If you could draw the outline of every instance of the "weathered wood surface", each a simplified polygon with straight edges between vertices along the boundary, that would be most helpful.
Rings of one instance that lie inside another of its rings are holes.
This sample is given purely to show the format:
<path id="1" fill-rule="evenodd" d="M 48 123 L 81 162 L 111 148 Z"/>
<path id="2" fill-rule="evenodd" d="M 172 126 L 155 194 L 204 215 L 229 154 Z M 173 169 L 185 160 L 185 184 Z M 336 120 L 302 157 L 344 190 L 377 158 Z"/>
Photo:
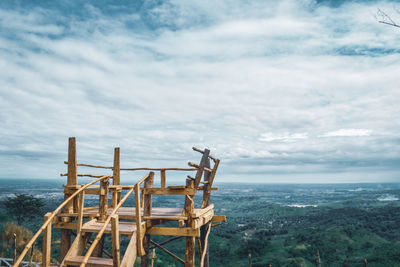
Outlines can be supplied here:
<path id="1" fill-rule="evenodd" d="M 87 267 L 112 267 L 113 265 L 113 259 L 96 257 L 90 257 L 87 263 L 86 264 Z M 75 256 L 66 260 L 65 263 L 66 265 L 79 266 L 81 265 L 84 258 L 83 256 Z"/>

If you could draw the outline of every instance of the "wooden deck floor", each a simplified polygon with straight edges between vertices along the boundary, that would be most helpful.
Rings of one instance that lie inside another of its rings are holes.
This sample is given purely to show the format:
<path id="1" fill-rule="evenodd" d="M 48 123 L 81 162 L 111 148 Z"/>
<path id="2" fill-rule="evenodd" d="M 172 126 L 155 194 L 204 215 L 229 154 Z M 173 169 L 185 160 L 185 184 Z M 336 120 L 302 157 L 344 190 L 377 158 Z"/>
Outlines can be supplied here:
<path id="1" fill-rule="evenodd" d="M 155 220 L 159 219 L 166 220 L 187 220 L 189 217 L 182 215 L 183 209 L 179 208 L 170 208 L 152 207 L 152 216 L 143 216 L 143 208 L 142 211 L 142 215 L 144 220 Z M 134 220 L 136 214 L 135 207 L 121 207 L 117 212 L 118 216 L 122 219 L 127 219 Z M 83 215 L 84 217 L 99 216 L 99 208 L 88 207 L 84 209 Z M 194 209 L 193 214 L 196 216 L 193 218 L 199 217 L 205 213 L 210 210 L 210 207 L 203 209 Z M 77 216 L 77 213 L 65 214 L 67 213 L 63 213 L 59 216 Z M 108 208 L 107 213 L 108 214 L 112 213 L 112 208 Z"/>

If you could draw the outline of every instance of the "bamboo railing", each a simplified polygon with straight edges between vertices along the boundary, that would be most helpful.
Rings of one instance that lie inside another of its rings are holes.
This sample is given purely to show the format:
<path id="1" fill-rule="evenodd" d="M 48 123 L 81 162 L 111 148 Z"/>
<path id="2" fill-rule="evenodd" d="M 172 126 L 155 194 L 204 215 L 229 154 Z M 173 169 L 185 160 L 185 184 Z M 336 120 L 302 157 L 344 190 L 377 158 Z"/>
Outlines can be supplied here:
<path id="1" fill-rule="evenodd" d="M 135 190 L 135 196 L 136 218 L 137 240 L 138 250 L 144 253 L 142 244 L 141 243 L 142 230 L 141 227 L 141 218 L 140 191 L 140 184 L 144 182 L 147 179 L 153 175 L 150 173 L 136 183 L 133 188 L 130 189 L 124 197 L 117 205 L 108 216 L 93 242 L 87 251 L 81 264 L 80 267 L 85 267 L 89 260 L 89 259 L 95 248 L 100 241 L 106 229 L 112 218 L 117 212 L 122 205 Z"/>
<path id="2" fill-rule="evenodd" d="M 26 254 L 40 235 L 49 225 L 57 214 L 63 208 L 80 193 L 88 187 L 102 180 L 110 178 L 110 177 L 111 176 L 107 175 L 99 178 L 83 186 L 78 190 L 67 198 L 61 205 L 48 216 L 47 215 L 47 219 L 42 226 L 31 239 L 25 247 L 15 262 L 14 261 L 13 267 L 18 267 L 18 266 L 22 261 Z"/>

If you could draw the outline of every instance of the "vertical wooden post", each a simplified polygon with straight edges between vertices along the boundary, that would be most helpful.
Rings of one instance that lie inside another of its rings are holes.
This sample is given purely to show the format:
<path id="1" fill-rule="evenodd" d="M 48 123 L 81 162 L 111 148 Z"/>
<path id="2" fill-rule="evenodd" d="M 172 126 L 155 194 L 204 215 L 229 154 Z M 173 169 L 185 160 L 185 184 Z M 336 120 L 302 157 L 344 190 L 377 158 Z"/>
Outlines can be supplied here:
<path id="1" fill-rule="evenodd" d="M 113 174 L 113 185 L 120 185 L 120 148 L 118 147 L 117 146 L 114 150 L 114 155 Z M 120 190 L 116 190 L 113 192 L 112 201 L 113 207 L 114 207 L 120 202 L 121 198 L 121 192 Z"/>
<path id="2" fill-rule="evenodd" d="M 139 184 L 135 184 L 134 191 L 135 189 L 135 202 L 136 222 L 136 227 L 137 231 L 136 232 L 137 236 L 136 241 L 137 239 L 137 248 L 138 254 L 139 256 L 143 256 L 145 253 L 143 246 L 142 237 L 144 233 L 143 234 L 142 224 L 140 198 L 140 188 Z"/>
<path id="3" fill-rule="evenodd" d="M 119 220 L 118 215 L 113 215 L 112 219 L 111 217 L 112 238 L 112 253 L 113 263 L 113 267 L 119 267 L 120 265 L 120 241 L 119 224 Z"/>
<path id="4" fill-rule="evenodd" d="M 150 172 L 150 176 L 144 181 L 144 190 L 142 193 L 144 196 L 143 212 L 143 216 L 151 216 L 152 212 L 152 196 L 151 194 L 147 194 L 145 190 L 147 188 L 151 188 L 153 187 L 154 179 L 154 172 Z M 150 235 L 145 235 L 144 239 L 143 240 L 143 246 L 145 253 L 145 255 L 141 257 L 141 267 L 148 267 L 149 263 L 149 251 L 150 239 Z"/>
<path id="5" fill-rule="evenodd" d="M 99 206 L 99 210 L 100 216 L 99 220 L 102 222 L 104 222 L 107 216 L 108 204 L 108 193 L 109 179 L 107 178 L 100 181 L 100 187 Z"/>
<path id="6" fill-rule="evenodd" d="M 51 251 L 51 237 L 52 223 L 50 222 L 44 231 L 43 238 L 42 260 L 42 266 L 46 267 L 50 267 Z M 44 222 L 46 222 L 50 216 L 51 214 L 52 213 L 47 213 L 44 217 Z"/>
<path id="7" fill-rule="evenodd" d="M 195 237 L 186 237 L 185 248 L 185 267 L 194 267 L 195 265 Z M 194 203 L 193 196 L 186 195 L 185 200 L 185 205 L 184 210 L 187 217 L 188 215 L 187 226 L 188 227 L 192 227 L 192 223 L 191 213 L 193 213 L 194 207 Z M 194 186 L 195 182 L 191 179 L 187 179 L 186 182 L 186 187 L 189 188 L 194 188 Z"/>
<path id="8" fill-rule="evenodd" d="M 78 181 L 77 180 L 77 169 L 76 146 L 76 141 L 75 137 L 70 137 L 68 147 L 68 170 L 67 185 L 70 186 L 77 185 Z M 72 231 L 69 229 L 61 229 L 61 245 L 60 258 L 60 262 L 62 262 L 65 256 L 70 248 L 71 244 L 71 237 Z M 73 201 L 68 203 L 63 210 L 63 212 L 68 213 L 74 213 L 74 207 L 77 207 L 77 202 L 78 198 L 75 198 Z M 68 222 L 70 218 L 66 217 L 61 219 L 65 222 Z M 71 194 L 65 194 L 63 199 L 67 199 Z"/>
<path id="9" fill-rule="evenodd" d="M 107 178 L 100 181 L 100 187 L 99 206 L 99 210 L 100 216 L 99 221 L 104 222 L 107 216 L 108 206 L 108 200 L 109 182 L 109 178 Z M 104 236 L 103 236 L 94 250 L 92 254 L 95 257 L 101 257 L 103 252 L 104 242 Z"/>
<path id="10" fill-rule="evenodd" d="M 320 257 L 319 250 L 317 250 L 317 266 L 320 267 L 321 267 L 321 262 Z"/>
<path id="11" fill-rule="evenodd" d="M 151 266 L 152 267 L 154 267 L 154 261 L 156 258 L 155 253 L 155 249 L 152 250 Z"/>
<path id="12" fill-rule="evenodd" d="M 163 169 L 160 171 L 161 177 L 161 188 L 165 188 L 166 186 L 166 173 L 165 169 Z"/>
<path id="13" fill-rule="evenodd" d="M 83 190 L 80 194 L 79 210 L 78 215 L 78 221 L 77 230 L 77 234 L 81 234 L 81 232 L 83 221 L 83 215 L 84 205 L 85 191 Z"/>
<path id="14" fill-rule="evenodd" d="M 71 240 L 72 230 L 68 229 L 61 229 L 61 240 L 60 257 L 60 261 L 61 263 L 64 259 L 70 248 L 71 244 Z"/>
<path id="15" fill-rule="evenodd" d="M 220 160 L 218 159 L 217 159 L 214 164 L 214 166 L 212 170 L 212 173 L 206 172 L 205 171 L 204 177 L 204 181 L 207 182 L 204 186 L 203 197 L 203 201 L 201 207 L 202 208 L 209 206 L 210 202 L 210 200 L 211 190 L 214 178 L 215 178 L 216 172 L 218 168 Z M 208 168 L 210 168 L 210 160 L 208 159 L 206 166 Z"/>
<path id="16" fill-rule="evenodd" d="M 14 238 L 13 243 L 13 263 L 15 263 L 17 258 L 17 238 L 16 233 L 13 233 L 13 240 Z"/>
<path id="17" fill-rule="evenodd" d="M 69 139 L 68 154 L 68 168 L 67 185 L 76 185 L 78 184 L 77 177 L 77 168 L 76 147 L 76 141 L 75 137 L 70 137 Z M 76 209 L 78 201 L 77 203 L 78 198 L 75 198 L 74 200 L 66 205 L 66 209 L 68 213 L 77 212 L 77 210 L 73 208 L 75 207 Z M 69 193 L 68 196 L 65 197 L 69 197 Z"/>
<path id="18" fill-rule="evenodd" d="M 209 267 L 209 256 L 208 241 L 208 237 L 211 227 L 210 222 L 208 222 L 208 223 L 200 227 L 200 241 L 202 249 L 202 254 L 199 255 L 199 260 L 201 267 Z M 210 193 L 212 182 L 212 177 L 214 173 L 215 176 L 215 166 L 214 164 L 213 173 L 207 172 L 204 172 L 204 181 L 206 182 L 204 186 L 202 208 L 209 206 L 210 200 Z M 205 167 L 210 168 L 210 160 L 207 156 L 207 158 L 205 161 Z"/>

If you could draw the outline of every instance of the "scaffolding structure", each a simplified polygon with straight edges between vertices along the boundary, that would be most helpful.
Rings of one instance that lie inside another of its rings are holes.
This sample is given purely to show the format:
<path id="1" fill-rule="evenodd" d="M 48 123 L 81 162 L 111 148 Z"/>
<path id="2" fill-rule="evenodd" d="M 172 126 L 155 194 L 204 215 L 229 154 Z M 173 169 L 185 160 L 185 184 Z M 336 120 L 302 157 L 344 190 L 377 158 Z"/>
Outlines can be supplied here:
<path id="1" fill-rule="evenodd" d="M 208 239 L 212 227 L 226 221 L 225 215 L 214 215 L 214 205 L 210 203 L 210 196 L 212 191 L 218 189 L 213 187 L 213 183 L 220 160 L 212 156 L 209 149 L 201 150 L 197 148 L 192 149 L 202 154 L 199 164 L 188 162 L 190 168 L 120 168 L 120 149 L 115 147 L 113 166 L 101 166 L 76 162 L 76 139 L 72 136 L 69 140 L 68 153 L 68 161 L 63 162 L 68 166 L 68 172 L 60 175 L 67 177 L 67 183 L 64 187 L 64 202 L 52 212 L 45 215 L 43 224 L 39 230 L 28 243 L 12 266 L 18 267 L 39 236 L 43 233 L 42 261 L 41 266 L 50 267 L 52 230 L 56 228 L 61 228 L 60 261 L 60 266 L 119 267 L 133 267 L 137 257 L 140 257 L 140 266 L 149 266 L 154 259 L 154 249 L 152 254 L 150 244 L 154 247 L 163 251 L 188 267 L 196 267 L 196 238 L 197 240 L 198 254 L 197 266 L 209 267 L 208 248 Z M 185 200 L 181 208 L 152 207 L 152 195 L 185 195 Z M 195 172 L 195 177 L 187 176 L 186 185 L 176 186 L 167 186 L 165 174 L 169 171 Z M 133 185 L 121 185 L 120 171 L 137 171 L 140 170 L 151 171 Z M 185 238 L 185 257 L 184 260 L 162 246 L 180 238 Z M 95 175 L 78 173 L 78 167 L 96 168 L 112 171 L 112 175 Z M 94 206 L 85 205 L 85 195 L 93 195 L 98 196 L 98 205 Z M 151 239 L 151 235 L 174 236 L 159 244 Z M 198 191 L 203 191 L 201 207 L 196 208 L 194 201 Z M 127 236 L 130 240 L 122 256 L 121 235 Z M 95 178 L 92 182 L 85 184 L 77 184 L 80 176 Z M 155 171 L 160 173 L 160 187 L 154 187 Z M 112 252 L 104 250 L 105 243 L 111 240 Z M 134 202 L 131 207 L 127 201 L 131 194 L 134 198 Z M 164 224 L 168 222 L 176 222 L 176 227 Z M 105 237 L 110 234 L 111 239 Z"/>

